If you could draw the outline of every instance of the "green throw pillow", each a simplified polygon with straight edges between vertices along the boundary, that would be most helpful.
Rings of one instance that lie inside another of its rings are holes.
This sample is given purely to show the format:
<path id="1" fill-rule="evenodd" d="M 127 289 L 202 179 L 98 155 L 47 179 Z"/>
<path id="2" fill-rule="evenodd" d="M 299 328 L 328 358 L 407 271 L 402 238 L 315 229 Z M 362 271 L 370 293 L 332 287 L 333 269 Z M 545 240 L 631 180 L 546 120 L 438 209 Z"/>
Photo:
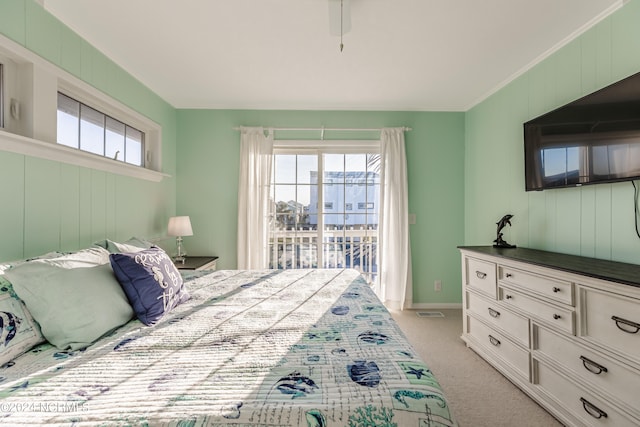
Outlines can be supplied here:
<path id="1" fill-rule="evenodd" d="M 47 340 L 60 349 L 78 349 L 88 346 L 100 337 L 127 322 L 134 316 L 133 311 L 109 264 L 93 267 L 68 269 L 41 263 L 33 262 L 20 265 L 6 272 L 5 277 L 12 283 L 14 291 L 25 304 L 29 311 L 40 326 L 42 333 Z"/>

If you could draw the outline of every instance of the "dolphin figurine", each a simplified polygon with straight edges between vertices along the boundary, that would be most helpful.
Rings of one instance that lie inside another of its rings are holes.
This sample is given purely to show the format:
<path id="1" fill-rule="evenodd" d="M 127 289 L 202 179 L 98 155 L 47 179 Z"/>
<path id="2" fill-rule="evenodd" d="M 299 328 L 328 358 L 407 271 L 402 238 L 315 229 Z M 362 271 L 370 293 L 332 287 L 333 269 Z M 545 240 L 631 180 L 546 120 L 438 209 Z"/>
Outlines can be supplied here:
<path id="1" fill-rule="evenodd" d="M 508 224 L 510 227 L 511 225 L 510 219 L 514 216 L 512 214 L 508 214 L 506 215 L 505 215 L 496 223 L 498 227 L 497 228 L 498 233 Z"/>
<path id="2" fill-rule="evenodd" d="M 503 228 L 507 225 L 512 226 L 510 221 L 513 216 L 512 214 L 505 214 L 497 223 L 497 237 L 494 241 L 494 247 L 501 248 L 514 248 L 517 246 L 507 243 L 503 238 L 503 233 L 501 232 Z"/>

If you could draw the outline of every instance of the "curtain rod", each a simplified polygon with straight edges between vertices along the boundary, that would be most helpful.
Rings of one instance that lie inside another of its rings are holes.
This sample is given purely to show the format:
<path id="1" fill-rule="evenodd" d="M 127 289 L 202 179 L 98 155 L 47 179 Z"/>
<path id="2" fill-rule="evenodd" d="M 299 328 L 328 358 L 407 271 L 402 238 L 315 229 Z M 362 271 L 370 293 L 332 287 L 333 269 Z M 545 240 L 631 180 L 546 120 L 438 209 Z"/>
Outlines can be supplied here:
<path id="1" fill-rule="evenodd" d="M 270 129 L 276 131 L 330 131 L 367 131 L 371 132 L 380 131 L 384 128 L 327 128 L 323 127 L 315 128 L 298 128 L 276 127 L 263 127 L 266 129 Z M 400 127 L 405 131 L 410 131 L 413 129 L 409 127 Z M 238 131 L 242 128 L 238 127 L 235 127 L 232 129 Z"/>

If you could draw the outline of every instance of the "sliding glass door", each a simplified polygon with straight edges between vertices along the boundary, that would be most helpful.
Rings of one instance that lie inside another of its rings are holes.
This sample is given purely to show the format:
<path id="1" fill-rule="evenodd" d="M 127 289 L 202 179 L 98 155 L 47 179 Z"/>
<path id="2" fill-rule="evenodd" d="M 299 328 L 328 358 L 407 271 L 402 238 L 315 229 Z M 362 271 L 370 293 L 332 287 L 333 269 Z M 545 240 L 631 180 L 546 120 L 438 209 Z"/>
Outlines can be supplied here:
<path id="1" fill-rule="evenodd" d="M 270 268 L 288 269 L 295 268 L 354 268 L 362 272 L 372 284 L 377 279 L 378 267 L 377 255 L 378 233 L 378 213 L 380 197 L 379 154 L 374 150 L 365 150 L 346 147 L 341 150 L 333 149 L 277 149 L 274 157 L 271 187 L 271 200 L 269 248 Z"/>

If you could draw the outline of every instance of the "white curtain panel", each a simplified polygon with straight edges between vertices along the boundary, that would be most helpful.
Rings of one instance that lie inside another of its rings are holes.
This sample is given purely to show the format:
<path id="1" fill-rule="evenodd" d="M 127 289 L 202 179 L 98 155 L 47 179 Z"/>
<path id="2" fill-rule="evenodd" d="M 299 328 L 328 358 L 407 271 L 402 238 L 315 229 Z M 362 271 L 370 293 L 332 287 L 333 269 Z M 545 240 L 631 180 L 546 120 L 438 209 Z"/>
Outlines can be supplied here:
<path id="1" fill-rule="evenodd" d="M 380 140 L 381 148 L 381 208 L 379 226 L 379 249 L 380 281 L 378 285 L 378 295 L 387 307 L 393 309 L 403 309 L 411 306 L 412 300 L 412 281 L 408 215 L 408 188 L 404 128 L 384 128 L 381 132 Z"/>
<path id="2" fill-rule="evenodd" d="M 273 153 L 273 133 L 270 129 L 267 136 L 263 127 L 240 127 L 241 139 L 240 166 L 238 208 L 238 236 L 237 261 L 239 269 L 260 269 L 267 268 L 268 262 L 268 230 L 269 188 L 270 183 Z"/>

